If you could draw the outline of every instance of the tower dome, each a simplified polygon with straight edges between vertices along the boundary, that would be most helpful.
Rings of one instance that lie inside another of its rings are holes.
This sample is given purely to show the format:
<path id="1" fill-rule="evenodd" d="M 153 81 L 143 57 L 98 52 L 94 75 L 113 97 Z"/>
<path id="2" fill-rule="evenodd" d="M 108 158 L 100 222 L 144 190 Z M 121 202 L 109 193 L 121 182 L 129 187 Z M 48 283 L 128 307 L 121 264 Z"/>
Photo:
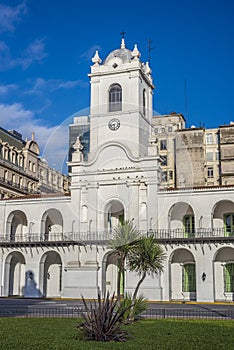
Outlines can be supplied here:
<path id="1" fill-rule="evenodd" d="M 107 56 L 104 63 L 107 63 L 114 58 L 120 58 L 123 62 L 127 62 L 131 61 L 132 57 L 132 52 L 129 50 L 125 48 L 125 42 L 123 37 L 121 44 L 121 48 L 113 51 Z"/>

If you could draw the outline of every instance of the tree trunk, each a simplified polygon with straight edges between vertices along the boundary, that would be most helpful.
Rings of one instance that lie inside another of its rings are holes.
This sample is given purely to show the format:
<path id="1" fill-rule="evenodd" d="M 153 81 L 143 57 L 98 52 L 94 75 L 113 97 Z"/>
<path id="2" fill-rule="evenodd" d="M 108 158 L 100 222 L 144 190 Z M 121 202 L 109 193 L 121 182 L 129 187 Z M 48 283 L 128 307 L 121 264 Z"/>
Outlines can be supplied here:
<path id="1" fill-rule="evenodd" d="M 140 286 L 144 280 L 146 276 L 146 272 L 144 272 L 140 280 L 139 280 L 133 295 L 132 301 L 135 302 Z"/>
<path id="2" fill-rule="evenodd" d="M 120 296 L 121 286 L 121 276 L 124 269 L 124 265 L 125 257 L 123 256 L 122 255 L 119 259 L 118 267 L 117 280 L 117 299 L 120 300 L 121 294 Z"/>

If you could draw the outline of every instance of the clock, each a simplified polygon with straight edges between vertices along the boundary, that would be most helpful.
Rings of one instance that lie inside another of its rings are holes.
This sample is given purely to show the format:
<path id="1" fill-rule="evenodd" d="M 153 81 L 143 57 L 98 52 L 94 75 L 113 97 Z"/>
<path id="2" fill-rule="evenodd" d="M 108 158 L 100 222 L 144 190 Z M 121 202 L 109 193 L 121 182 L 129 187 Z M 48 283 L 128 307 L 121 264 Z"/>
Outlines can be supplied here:
<path id="1" fill-rule="evenodd" d="M 110 120 L 108 124 L 109 129 L 113 131 L 117 130 L 120 126 L 120 122 L 119 119 L 115 118 L 114 118 Z"/>

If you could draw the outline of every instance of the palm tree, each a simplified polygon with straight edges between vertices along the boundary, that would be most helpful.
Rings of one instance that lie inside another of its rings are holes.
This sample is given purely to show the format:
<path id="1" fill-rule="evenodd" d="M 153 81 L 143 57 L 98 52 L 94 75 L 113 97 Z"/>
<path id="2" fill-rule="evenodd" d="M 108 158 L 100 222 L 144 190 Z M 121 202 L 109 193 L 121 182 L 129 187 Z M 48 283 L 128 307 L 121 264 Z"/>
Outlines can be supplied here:
<path id="1" fill-rule="evenodd" d="M 114 228 L 113 233 L 113 237 L 109 243 L 109 247 L 113 250 L 113 254 L 117 257 L 118 261 L 117 287 L 117 298 L 120 299 L 121 289 L 121 278 L 124 273 L 124 267 L 125 261 L 132 248 L 139 242 L 140 233 L 133 224 L 132 221 L 127 221 L 121 224 Z"/>
<path id="2" fill-rule="evenodd" d="M 136 300 L 137 294 L 142 283 L 147 275 L 157 274 L 163 271 L 163 262 L 165 258 L 165 254 L 163 250 L 152 235 L 148 237 L 142 237 L 138 244 L 133 247 L 128 255 L 128 261 L 127 266 L 131 272 L 136 272 L 140 277 L 136 287 L 132 298 L 133 302 Z"/>

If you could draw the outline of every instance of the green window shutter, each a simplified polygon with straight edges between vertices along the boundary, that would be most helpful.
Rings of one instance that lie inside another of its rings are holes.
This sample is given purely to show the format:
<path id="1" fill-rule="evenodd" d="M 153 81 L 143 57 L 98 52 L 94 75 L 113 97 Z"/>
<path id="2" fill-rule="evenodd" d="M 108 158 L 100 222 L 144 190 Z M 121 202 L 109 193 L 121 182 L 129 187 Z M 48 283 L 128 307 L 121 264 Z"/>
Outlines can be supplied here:
<path id="1" fill-rule="evenodd" d="M 224 270 L 224 288 L 225 292 L 234 292 L 234 263 L 228 263 L 230 264 L 226 264 Z"/>
<path id="2" fill-rule="evenodd" d="M 194 235 L 195 230 L 195 226 L 194 215 L 185 215 L 183 219 L 183 223 L 185 235 L 185 237 L 193 237 Z"/>
<path id="3" fill-rule="evenodd" d="M 195 264 L 185 264 L 183 268 L 183 292 L 196 292 L 196 279 Z"/>
<path id="4" fill-rule="evenodd" d="M 232 213 L 228 213 L 224 215 L 224 222 L 225 232 L 225 236 L 233 236 L 234 234 L 234 214 Z"/>

